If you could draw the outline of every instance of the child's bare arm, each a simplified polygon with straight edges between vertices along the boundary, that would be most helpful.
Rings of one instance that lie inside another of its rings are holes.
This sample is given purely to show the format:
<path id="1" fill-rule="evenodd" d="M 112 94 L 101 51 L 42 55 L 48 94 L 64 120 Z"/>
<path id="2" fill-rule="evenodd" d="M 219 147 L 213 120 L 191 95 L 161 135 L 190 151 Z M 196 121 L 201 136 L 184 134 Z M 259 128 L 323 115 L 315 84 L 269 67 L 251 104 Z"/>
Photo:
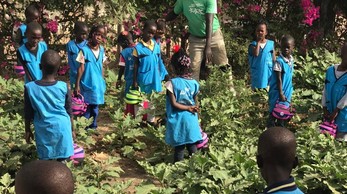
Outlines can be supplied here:
<path id="1" fill-rule="evenodd" d="M 21 43 L 23 36 L 22 38 L 22 33 L 21 29 L 18 29 L 15 37 L 15 42 L 19 44 L 20 44 L 20 41 Z"/>
<path id="2" fill-rule="evenodd" d="M 277 86 L 279 93 L 279 97 L 280 101 L 286 101 L 286 98 L 284 94 L 283 95 L 282 83 L 282 79 L 281 74 L 283 74 L 279 71 L 275 71 L 275 72 L 277 79 Z"/>
<path id="3" fill-rule="evenodd" d="M 24 104 L 25 128 L 25 139 L 27 143 L 30 143 L 34 138 L 33 134 L 30 128 L 31 122 L 31 121 L 33 118 L 34 113 L 29 97 L 26 87 L 25 86 L 24 95 Z"/>
<path id="4" fill-rule="evenodd" d="M 167 95 L 169 96 L 170 102 L 173 107 L 178 109 L 181 110 L 188 111 L 192 113 L 198 112 L 198 107 L 196 106 L 189 106 L 181 104 L 176 101 L 176 99 L 175 95 L 171 92 L 167 90 Z"/>
<path id="5" fill-rule="evenodd" d="M 81 93 L 80 92 L 80 84 L 81 78 L 84 72 L 85 68 L 85 64 L 83 63 L 81 63 L 78 69 L 77 73 L 77 77 L 75 85 L 75 92 L 74 90 L 75 94 Z"/>
<path id="6" fill-rule="evenodd" d="M 252 48 L 252 52 L 253 56 L 257 57 L 259 55 L 260 45 L 258 40 L 255 46 L 252 45 L 251 48 Z"/>
<path id="7" fill-rule="evenodd" d="M 133 82 L 133 87 L 136 88 L 138 87 L 137 77 L 138 73 L 138 69 L 139 61 L 138 57 L 134 57 L 134 67 Z"/>

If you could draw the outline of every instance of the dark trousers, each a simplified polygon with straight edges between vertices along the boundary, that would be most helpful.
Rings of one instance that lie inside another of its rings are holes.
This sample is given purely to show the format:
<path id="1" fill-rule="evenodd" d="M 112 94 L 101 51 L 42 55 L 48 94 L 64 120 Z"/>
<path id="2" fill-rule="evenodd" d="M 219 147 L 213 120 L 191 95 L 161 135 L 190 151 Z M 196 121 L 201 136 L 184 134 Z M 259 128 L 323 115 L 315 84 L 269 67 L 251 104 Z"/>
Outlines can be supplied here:
<path id="1" fill-rule="evenodd" d="M 174 162 L 180 161 L 184 159 L 184 153 L 185 147 L 186 147 L 189 153 L 189 157 L 190 156 L 197 151 L 197 149 L 196 144 L 187 144 L 178 146 L 175 147 L 174 158 Z"/>
<path id="2" fill-rule="evenodd" d="M 99 105 L 94 104 L 90 104 L 87 106 L 87 110 L 84 114 L 84 118 L 85 117 L 88 119 L 92 117 L 93 117 L 93 121 L 91 125 L 88 126 L 88 128 L 93 128 L 93 129 L 97 128 L 97 118 L 99 113 L 98 106 Z"/>
<path id="3" fill-rule="evenodd" d="M 276 118 L 270 113 L 269 116 L 267 123 L 267 126 L 265 127 L 269 128 L 277 126 L 280 127 L 285 127 L 285 125 L 287 121 L 278 119 Z"/>

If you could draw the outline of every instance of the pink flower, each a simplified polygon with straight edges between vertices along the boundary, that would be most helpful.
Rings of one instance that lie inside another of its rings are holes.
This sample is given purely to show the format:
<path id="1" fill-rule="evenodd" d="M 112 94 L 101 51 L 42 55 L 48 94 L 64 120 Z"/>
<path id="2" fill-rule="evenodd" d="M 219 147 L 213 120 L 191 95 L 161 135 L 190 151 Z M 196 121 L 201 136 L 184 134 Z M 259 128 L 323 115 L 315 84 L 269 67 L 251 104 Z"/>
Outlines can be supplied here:
<path id="1" fill-rule="evenodd" d="M 21 24 L 21 22 L 19 21 L 15 21 L 14 26 L 14 27 L 18 28 Z"/>
<path id="2" fill-rule="evenodd" d="M 248 11 L 253 12 L 260 12 L 261 10 L 261 6 L 257 5 L 249 5 L 247 8 Z"/>
<path id="3" fill-rule="evenodd" d="M 10 79 L 10 78 L 9 74 L 6 74 L 2 77 L 6 80 Z"/>
<path id="4" fill-rule="evenodd" d="M 166 44 L 167 44 L 171 43 L 171 39 L 169 38 L 166 39 Z"/>
<path id="5" fill-rule="evenodd" d="M 4 68 L 7 64 L 8 63 L 4 61 L 4 63 L 3 61 L 0 65 L 0 67 Z"/>
<path id="6" fill-rule="evenodd" d="M 46 26 L 46 30 L 47 28 L 50 32 L 54 33 L 57 33 L 58 29 L 58 22 L 54 20 L 52 20 L 48 22 Z"/>
<path id="7" fill-rule="evenodd" d="M 320 16 L 319 12 L 320 8 L 319 6 L 315 7 L 311 0 L 301 0 L 301 7 L 304 11 L 304 18 L 302 22 L 305 24 L 309 25 L 307 26 L 312 26 L 313 22 L 314 21 L 320 17 Z"/>

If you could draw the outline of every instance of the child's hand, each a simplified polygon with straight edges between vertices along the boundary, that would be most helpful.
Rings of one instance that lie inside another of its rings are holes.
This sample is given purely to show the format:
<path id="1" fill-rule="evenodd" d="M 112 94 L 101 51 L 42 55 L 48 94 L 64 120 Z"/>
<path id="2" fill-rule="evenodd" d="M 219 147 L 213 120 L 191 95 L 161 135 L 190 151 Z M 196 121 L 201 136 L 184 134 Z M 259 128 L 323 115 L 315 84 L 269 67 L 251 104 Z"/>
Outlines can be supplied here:
<path id="1" fill-rule="evenodd" d="M 30 131 L 26 131 L 25 134 L 25 139 L 28 144 L 31 143 L 31 140 L 34 140 L 34 137 L 32 132 Z"/>
<path id="2" fill-rule="evenodd" d="M 330 115 L 328 109 L 327 111 L 327 107 L 323 107 L 323 118 L 326 119 L 330 119 Z"/>
<path id="3" fill-rule="evenodd" d="M 330 116 L 329 121 L 332 122 L 334 121 L 338 114 L 340 110 L 341 109 L 336 108 L 332 114 Z"/>
<path id="4" fill-rule="evenodd" d="M 75 131 L 72 131 L 72 136 L 74 143 L 76 139 L 76 135 Z"/>
<path id="5" fill-rule="evenodd" d="M 284 94 L 282 93 L 280 93 L 279 97 L 280 101 L 285 102 L 286 100 L 286 98 Z"/>
<path id="6" fill-rule="evenodd" d="M 194 113 L 198 112 L 199 111 L 199 107 L 195 106 L 189 106 L 188 109 L 189 112 Z"/>
<path id="7" fill-rule="evenodd" d="M 75 97 L 76 96 L 80 94 L 80 90 L 79 86 L 76 86 L 74 92 Z"/>

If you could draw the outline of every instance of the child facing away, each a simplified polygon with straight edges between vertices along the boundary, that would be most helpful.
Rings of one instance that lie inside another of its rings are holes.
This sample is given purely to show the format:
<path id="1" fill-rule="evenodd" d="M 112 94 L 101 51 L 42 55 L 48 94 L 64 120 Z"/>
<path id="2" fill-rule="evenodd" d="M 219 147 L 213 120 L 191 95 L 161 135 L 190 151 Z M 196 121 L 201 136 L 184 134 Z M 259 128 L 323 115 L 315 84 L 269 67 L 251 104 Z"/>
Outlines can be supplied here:
<path id="1" fill-rule="evenodd" d="M 97 119 L 99 112 L 99 105 L 104 103 L 104 95 L 106 88 L 106 84 L 104 78 L 103 62 L 106 60 L 105 51 L 104 47 L 100 45 L 103 42 L 105 34 L 105 29 L 103 25 L 98 25 L 92 27 L 89 34 L 87 46 L 83 47 L 78 55 L 77 60 L 80 64 L 78 70 L 74 94 L 82 94 L 86 103 L 88 104 L 87 109 L 84 115 L 87 118 L 93 117 L 93 122 L 86 128 L 93 129 L 97 129 Z"/>
<path id="2" fill-rule="evenodd" d="M 34 136 L 30 127 L 31 122 L 33 121 L 35 132 L 35 139 L 39 160 L 53 160 L 62 161 L 66 160 L 73 155 L 73 132 L 71 104 L 71 94 L 66 83 L 61 81 L 57 81 L 55 77 L 61 63 L 61 58 L 58 53 L 52 50 L 48 50 L 42 54 L 41 65 L 40 64 L 43 74 L 42 79 L 30 82 L 25 85 L 25 92 L 24 96 L 25 106 L 25 138 L 28 144 Z"/>
<path id="3" fill-rule="evenodd" d="M 68 61 L 68 64 L 70 68 L 69 77 L 70 75 L 70 86 L 73 91 L 74 87 L 74 86 L 76 82 L 77 72 L 77 71 L 79 67 L 79 62 L 76 61 L 77 56 L 81 49 L 87 45 L 88 28 L 86 24 L 83 22 L 76 22 L 74 26 L 74 30 L 73 31 L 75 38 L 75 40 L 70 40 L 67 44 L 66 48 Z"/>
<path id="4" fill-rule="evenodd" d="M 278 56 L 274 65 L 272 75 L 270 79 L 269 102 L 269 113 L 270 113 L 267 125 L 267 127 L 272 127 L 278 125 L 284 127 L 284 121 L 280 120 L 276 123 L 275 117 L 271 114 L 277 102 L 278 103 L 282 104 L 288 107 L 290 106 L 291 99 L 293 91 L 293 87 L 292 80 L 294 68 L 294 60 L 292 54 L 294 46 L 294 38 L 289 35 L 284 35 L 281 39 L 281 51 L 280 56 Z"/>
<path id="5" fill-rule="evenodd" d="M 16 38 L 15 39 L 17 43 L 21 46 L 25 43 L 27 42 L 27 37 L 25 33 L 26 33 L 27 25 L 32 22 L 38 22 L 40 17 L 40 14 L 39 9 L 38 9 L 36 4 L 30 4 L 25 10 L 25 15 L 26 19 L 25 23 L 21 24 L 16 34 Z"/>
<path id="6" fill-rule="evenodd" d="M 268 87 L 270 78 L 272 73 L 273 65 L 274 61 L 276 60 L 275 55 L 274 41 L 266 39 L 266 35 L 268 34 L 267 25 L 266 21 L 260 21 L 257 25 L 255 32 L 256 40 L 252 42 L 249 46 L 248 53 L 248 58 L 250 67 L 251 75 L 251 86 L 253 90 L 260 89 L 265 89 Z"/>
<path id="7" fill-rule="evenodd" d="M 347 91 L 346 87 L 347 83 L 347 74 L 346 76 L 347 68 L 347 43 L 344 43 L 341 49 L 341 59 L 342 59 L 341 63 L 331 66 L 327 69 L 325 82 L 322 99 L 322 103 L 324 114 L 324 118 L 330 122 L 334 122 L 338 126 L 337 130 L 336 139 L 338 140 L 347 141 Z"/>
<path id="8" fill-rule="evenodd" d="M 15 180 L 15 192 L 18 194 L 72 194 L 74 193 L 74 181 L 73 176 L 70 169 L 64 164 L 60 162 L 54 161 L 47 161 L 37 160 L 24 164 L 23 166 L 16 175 Z"/>
<path id="9" fill-rule="evenodd" d="M 41 59 L 42 54 L 47 50 L 47 44 L 43 41 L 41 41 L 42 37 L 42 29 L 41 25 L 37 22 L 32 22 L 27 25 L 27 28 L 25 34 L 27 38 L 27 42 L 17 49 L 17 55 L 18 65 L 24 66 L 23 67 L 25 72 L 25 76 L 24 78 L 26 83 L 33 81 L 40 80 L 42 77 L 42 72 L 39 66 Z"/>
<path id="10" fill-rule="evenodd" d="M 265 194 L 269 193 L 274 194 L 304 194 L 295 184 L 294 179 L 291 175 L 292 169 L 298 165 L 298 158 L 296 155 L 296 141 L 295 137 L 293 133 L 287 129 L 282 127 L 273 127 L 264 131 L 260 136 L 258 142 L 258 155 L 256 156 L 257 164 L 260 170 L 262 176 L 267 183 L 267 187 L 263 193 Z"/>
<path id="11" fill-rule="evenodd" d="M 174 162 L 183 160 L 185 147 L 188 149 L 189 155 L 191 155 L 197 151 L 196 143 L 202 139 L 198 118 L 198 114 L 199 108 L 197 104 L 197 96 L 199 92 L 199 85 L 197 81 L 191 78 L 190 59 L 182 49 L 172 56 L 171 62 L 178 77 L 172 79 L 165 84 L 167 90 L 166 105 L 166 112 L 167 118 L 165 139 L 166 143 L 174 147 Z"/>

